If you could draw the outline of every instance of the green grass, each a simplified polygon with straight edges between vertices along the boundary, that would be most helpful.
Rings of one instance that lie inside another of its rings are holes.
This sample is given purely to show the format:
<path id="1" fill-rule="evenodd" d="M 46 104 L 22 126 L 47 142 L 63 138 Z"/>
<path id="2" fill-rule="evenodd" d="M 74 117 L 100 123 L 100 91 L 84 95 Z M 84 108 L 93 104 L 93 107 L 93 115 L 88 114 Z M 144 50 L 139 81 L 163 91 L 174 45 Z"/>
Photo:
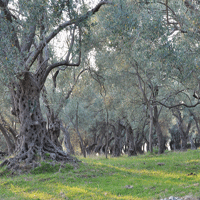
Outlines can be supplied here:
<path id="1" fill-rule="evenodd" d="M 77 169 L 73 169 L 72 166 L 68 165 L 63 169 L 56 165 L 53 167 L 43 163 L 41 167 L 31 171 L 31 173 L 18 176 L 6 173 L 0 177 L 0 199 L 3 200 L 42 199 L 95 199 L 93 200 L 112 199 L 158 199 L 171 196 L 177 196 L 182 197 L 188 195 L 192 195 L 195 197 L 200 197 L 200 150 L 190 151 L 184 152 L 168 152 L 162 155 L 142 155 L 135 157 L 130 157 L 124 156 L 117 158 L 111 157 L 107 159 L 104 157 L 89 157 L 85 159 L 81 157 L 78 158 L 83 161 Z M 161 166 L 157 165 L 158 162 L 166 164 Z M 0 169 L 0 173 L 6 170 L 4 169 Z M 126 188 L 127 184 L 131 186 L 130 188 Z"/>

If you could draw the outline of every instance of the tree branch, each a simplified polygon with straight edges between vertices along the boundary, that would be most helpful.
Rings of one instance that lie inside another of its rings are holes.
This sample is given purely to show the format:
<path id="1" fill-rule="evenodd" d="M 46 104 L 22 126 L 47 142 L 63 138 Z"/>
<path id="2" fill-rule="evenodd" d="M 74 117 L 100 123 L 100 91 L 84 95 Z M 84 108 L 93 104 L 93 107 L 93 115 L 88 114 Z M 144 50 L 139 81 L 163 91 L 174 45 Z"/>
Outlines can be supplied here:
<path id="1" fill-rule="evenodd" d="M 167 19 L 168 21 L 168 8 L 170 10 L 175 18 L 175 19 L 179 25 L 180 26 L 180 30 L 182 33 L 186 33 L 186 31 L 182 30 L 182 26 L 178 19 L 177 20 L 177 15 L 176 14 L 168 4 L 168 1 L 165 3 L 159 1 L 158 3 L 159 3 L 166 6 L 167 10 Z M 167 20 L 167 23 L 170 24 L 176 25 L 176 23 L 169 23 Z M 177 27 L 176 28 L 179 30 Z"/>
<path id="2" fill-rule="evenodd" d="M 8 20 L 12 25 L 12 18 L 13 16 L 7 6 L 9 1 L 10 0 L 0 0 L 0 6 L 3 10 L 4 15 L 6 20 Z M 12 27 L 12 32 L 13 32 L 12 36 L 13 42 L 15 47 L 20 51 L 20 47 L 18 38 L 15 30 L 13 24 Z"/>
<path id="3" fill-rule="evenodd" d="M 73 24 L 77 25 L 81 22 L 85 20 L 98 11 L 102 5 L 107 4 L 112 4 L 112 2 L 105 0 L 106 1 L 101 1 L 96 7 L 89 11 L 85 14 L 75 19 L 70 20 L 61 24 L 53 31 L 42 41 L 40 43 L 37 48 L 32 54 L 26 62 L 24 66 L 26 71 L 29 71 L 34 62 L 37 58 L 40 53 L 46 45 L 47 44 L 59 33 L 65 28 Z"/>
<path id="4" fill-rule="evenodd" d="M 0 7 L 4 8 L 7 7 L 9 0 L 0 0 Z"/>
<path id="5" fill-rule="evenodd" d="M 55 68 L 62 66 L 67 66 L 65 67 L 72 66 L 79 66 L 81 62 L 81 31 L 79 28 L 79 46 L 80 44 L 79 57 L 77 63 L 69 63 L 69 57 L 71 53 L 71 50 L 73 46 L 74 42 L 74 35 L 75 29 L 74 27 L 73 34 L 71 41 L 70 48 L 68 54 L 66 58 L 67 59 L 60 62 L 55 63 L 49 66 L 46 71 L 43 78 L 42 82 L 42 86 L 45 82 L 47 77 L 51 71 Z"/>
<path id="6" fill-rule="evenodd" d="M 80 71 L 80 72 L 77 76 L 74 83 L 71 88 L 68 92 L 66 96 L 62 100 L 59 105 L 59 107 L 55 113 L 55 118 L 58 117 L 59 114 L 61 109 L 62 109 L 65 104 L 66 101 L 70 96 L 75 86 L 76 85 L 81 74 L 88 70 L 89 69 L 84 69 Z"/>
<path id="7" fill-rule="evenodd" d="M 177 104 L 175 105 L 169 106 L 161 102 L 157 101 L 154 102 L 157 103 L 165 107 L 170 109 L 182 106 L 189 108 L 191 108 L 195 107 L 200 104 L 200 102 L 199 100 L 196 104 L 190 105 L 188 105 L 184 103 Z"/>
<path id="8" fill-rule="evenodd" d="M 74 38 L 75 34 L 75 31 L 76 27 L 75 25 L 72 31 L 72 35 L 71 42 L 68 53 L 66 57 L 66 61 L 69 62 L 69 58 L 74 44 L 74 40 L 75 36 Z"/>
<path id="9" fill-rule="evenodd" d="M 21 52 L 24 52 L 29 51 L 33 42 L 34 36 L 35 38 L 36 25 L 32 26 L 30 26 L 29 33 L 26 38 L 24 44 L 23 42 L 23 46 L 21 48 Z"/>

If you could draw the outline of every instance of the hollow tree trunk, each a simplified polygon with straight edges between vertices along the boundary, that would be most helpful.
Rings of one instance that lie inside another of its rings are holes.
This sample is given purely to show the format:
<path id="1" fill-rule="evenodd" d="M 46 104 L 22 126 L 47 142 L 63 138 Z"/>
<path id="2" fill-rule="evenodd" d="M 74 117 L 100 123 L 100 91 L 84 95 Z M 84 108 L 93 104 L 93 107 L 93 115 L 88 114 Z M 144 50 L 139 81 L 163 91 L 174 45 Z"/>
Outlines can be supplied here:
<path id="1" fill-rule="evenodd" d="M 43 118 L 41 111 L 39 99 L 40 95 L 40 89 L 38 85 L 36 77 L 30 73 L 26 72 L 23 79 L 19 81 L 19 84 L 15 83 L 12 84 L 12 94 L 14 106 L 13 109 L 13 113 L 19 118 L 20 126 L 19 141 L 16 148 L 16 156 L 8 161 L 6 162 L 10 167 L 15 166 L 21 161 L 24 160 L 28 164 L 37 161 L 37 157 L 46 158 L 47 155 L 51 157 L 52 160 L 62 161 L 73 160 L 72 158 L 61 150 L 51 141 L 50 136 L 46 129 L 46 122 Z M 5 163 L 0 164 L 4 165 Z"/>

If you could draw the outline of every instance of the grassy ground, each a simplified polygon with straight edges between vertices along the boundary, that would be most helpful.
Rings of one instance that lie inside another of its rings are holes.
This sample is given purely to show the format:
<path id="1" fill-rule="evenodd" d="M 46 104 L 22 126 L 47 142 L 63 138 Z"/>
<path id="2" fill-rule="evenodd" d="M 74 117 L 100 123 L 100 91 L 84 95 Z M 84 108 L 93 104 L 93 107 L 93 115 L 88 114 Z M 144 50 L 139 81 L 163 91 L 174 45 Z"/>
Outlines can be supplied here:
<path id="1" fill-rule="evenodd" d="M 105 199 L 158 199 L 171 196 L 177 196 L 182 197 L 188 195 L 192 195 L 195 197 L 200 197 L 200 150 L 190 151 L 184 152 L 168 152 L 162 155 L 142 155 L 135 157 L 130 157 L 124 156 L 117 158 L 110 157 L 108 160 L 103 157 L 98 157 L 78 158 L 82 160 L 82 162 L 78 168 L 74 169 L 69 164 L 63 170 L 58 166 L 51 167 L 45 164 L 30 173 L 18 176 L 8 175 L 1 175 L 0 180 L 0 199 L 3 200 L 42 199 L 88 199 L 100 200 Z M 0 169 L 1 174 L 5 169 Z"/>

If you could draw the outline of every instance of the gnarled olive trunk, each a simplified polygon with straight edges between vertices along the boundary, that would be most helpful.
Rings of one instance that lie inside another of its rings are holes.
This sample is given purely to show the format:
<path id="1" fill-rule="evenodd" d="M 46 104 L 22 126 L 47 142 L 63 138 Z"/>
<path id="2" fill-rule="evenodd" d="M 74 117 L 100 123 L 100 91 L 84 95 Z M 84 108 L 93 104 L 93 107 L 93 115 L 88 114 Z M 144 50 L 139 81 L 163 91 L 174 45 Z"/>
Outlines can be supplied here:
<path id="1" fill-rule="evenodd" d="M 36 154 L 41 154 L 45 143 L 44 139 L 47 134 L 46 127 L 46 121 L 43 119 L 40 107 L 39 96 L 40 98 L 40 89 L 33 75 L 28 72 L 24 74 L 24 78 L 17 83 L 13 83 L 12 88 L 12 95 L 14 106 L 13 113 L 18 117 L 20 124 L 19 142 L 17 145 L 17 149 L 18 155 L 21 159 L 25 159 L 27 162 L 31 162 Z"/>
<path id="2" fill-rule="evenodd" d="M 28 72 L 24 74 L 24 78 L 17 83 L 13 83 L 11 87 L 11 91 L 13 100 L 13 113 L 18 117 L 20 124 L 20 132 L 18 138 L 18 143 L 16 146 L 16 156 L 13 158 L 7 161 L 8 165 L 10 164 L 10 167 L 15 166 L 19 162 L 23 160 L 26 161 L 27 164 L 36 161 L 38 156 L 42 158 L 50 157 L 51 159 L 59 161 L 66 161 L 72 159 L 72 158 L 55 145 L 46 129 L 46 122 L 43 118 L 41 111 L 39 99 L 40 97 L 40 89 L 37 83 L 37 80 L 35 76 Z"/>

